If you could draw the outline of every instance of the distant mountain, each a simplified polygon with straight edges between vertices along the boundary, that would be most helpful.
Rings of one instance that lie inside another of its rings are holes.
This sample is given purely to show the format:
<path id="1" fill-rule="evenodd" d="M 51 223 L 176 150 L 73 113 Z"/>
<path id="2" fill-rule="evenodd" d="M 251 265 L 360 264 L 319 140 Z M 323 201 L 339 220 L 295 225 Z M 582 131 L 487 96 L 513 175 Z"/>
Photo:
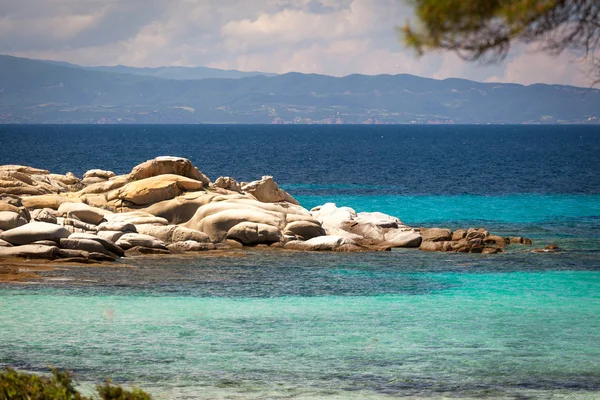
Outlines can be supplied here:
<path id="1" fill-rule="evenodd" d="M 85 67 L 65 62 L 56 61 L 38 60 L 51 64 L 76 68 L 82 68 L 87 70 L 120 73 L 148 76 L 167 79 L 178 80 L 190 80 L 215 78 L 226 79 L 238 79 L 248 77 L 261 75 L 266 76 L 275 76 L 276 74 L 251 71 L 248 72 L 235 70 L 225 70 L 207 67 L 186 67 L 172 66 L 152 68 L 139 68 L 120 65 L 114 66 L 105 66 Z"/>
<path id="2" fill-rule="evenodd" d="M 375 76 L 353 75 L 341 78 L 321 75 L 293 73 L 269 77 L 260 75 L 236 79 L 173 80 L 142 75 L 101 71 L 0 55 L 0 122 L 9 123 L 466 123 L 597 123 L 600 116 L 600 91 L 595 89 L 539 84 L 528 86 L 513 84 L 481 83 L 458 79 L 437 80 L 408 75 L 379 75 Z"/>

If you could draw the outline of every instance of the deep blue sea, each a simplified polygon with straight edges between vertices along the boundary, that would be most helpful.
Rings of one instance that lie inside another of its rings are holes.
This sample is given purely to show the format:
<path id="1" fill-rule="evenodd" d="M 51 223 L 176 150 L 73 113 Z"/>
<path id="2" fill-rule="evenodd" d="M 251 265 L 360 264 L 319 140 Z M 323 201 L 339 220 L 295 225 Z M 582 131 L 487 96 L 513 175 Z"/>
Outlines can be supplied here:
<path id="1" fill-rule="evenodd" d="M 187 157 L 213 180 L 224 174 L 245 182 L 269 174 L 308 209 L 330 201 L 362 211 L 387 212 L 414 226 L 485 227 L 496 234 L 529 236 L 537 247 L 556 242 L 564 251 L 556 254 L 532 254 L 519 247 L 498 255 L 433 254 L 410 250 L 363 254 L 304 254 L 247 250 L 230 257 L 195 256 L 125 260 L 123 265 L 107 268 L 67 268 L 46 273 L 44 281 L 34 285 L 0 285 L 0 364 L 43 372 L 49 364 L 73 370 L 84 388 L 109 376 L 118 382 L 148 388 L 157 398 L 248 399 L 293 398 L 297 399 L 478 398 L 538 399 L 600 398 L 600 127 L 588 126 L 138 126 L 112 125 L 0 126 L 0 164 L 26 164 L 60 173 L 71 171 L 78 175 L 95 167 L 126 174 L 136 164 L 163 154 Z"/>

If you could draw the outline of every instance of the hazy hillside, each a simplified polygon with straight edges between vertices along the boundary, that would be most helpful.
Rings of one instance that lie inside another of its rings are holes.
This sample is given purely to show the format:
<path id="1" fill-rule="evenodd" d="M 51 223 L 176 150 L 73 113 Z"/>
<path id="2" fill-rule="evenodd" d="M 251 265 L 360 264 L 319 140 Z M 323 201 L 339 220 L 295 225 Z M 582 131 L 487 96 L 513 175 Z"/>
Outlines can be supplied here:
<path id="1" fill-rule="evenodd" d="M 150 76 L 167 79 L 180 80 L 190 80 L 214 78 L 235 79 L 260 75 L 269 76 L 275 76 L 275 74 L 251 71 L 247 72 L 234 70 L 225 70 L 207 67 L 181 67 L 175 66 L 152 68 L 139 68 L 120 65 L 114 66 L 105 66 L 83 67 L 73 64 L 62 62 L 39 60 L 51 64 L 96 71 L 123 73 L 137 75 Z"/>
<path id="2" fill-rule="evenodd" d="M 595 123 L 600 113 L 600 90 L 556 85 L 538 85 L 526 86 L 511 84 L 481 83 L 458 79 L 436 80 L 407 75 L 381 75 L 375 76 L 353 75 L 341 78 L 293 73 L 269 77 L 257 76 L 234 79 L 173 80 L 133 74 L 99 71 L 0 55 L 0 122 L 8 123 L 336 123 Z"/>

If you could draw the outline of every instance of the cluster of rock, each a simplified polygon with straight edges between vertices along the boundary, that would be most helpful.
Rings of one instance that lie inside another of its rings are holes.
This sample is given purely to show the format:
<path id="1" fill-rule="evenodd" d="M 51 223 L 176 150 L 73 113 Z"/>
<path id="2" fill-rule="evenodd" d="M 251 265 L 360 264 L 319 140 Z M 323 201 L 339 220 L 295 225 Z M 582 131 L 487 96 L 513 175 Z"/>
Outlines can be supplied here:
<path id="1" fill-rule="evenodd" d="M 174 157 L 159 157 L 134 167 L 128 175 L 117 175 L 113 172 L 96 169 L 86 172 L 81 180 L 70 172 L 63 176 L 32 167 L 9 165 L 0 167 L 0 256 L 75 260 L 80 261 L 112 261 L 127 254 L 163 254 L 247 246 L 266 246 L 305 251 L 353 251 L 386 250 L 395 247 L 409 247 L 440 251 L 495 252 L 511 242 L 482 230 L 454 231 L 435 229 L 417 229 L 406 226 L 397 218 L 381 213 L 356 213 L 353 209 L 329 203 L 309 211 L 301 206 L 291 195 L 280 188 L 270 175 L 253 182 L 238 182 L 230 177 L 220 177 L 213 183 L 187 159 Z"/>
<path id="2" fill-rule="evenodd" d="M 502 252 L 504 248 L 510 244 L 532 245 L 531 239 L 520 237 L 503 237 L 491 234 L 483 228 L 471 228 L 464 230 L 456 230 L 453 232 L 448 229 L 434 228 L 421 228 L 422 242 L 419 248 L 424 251 L 434 251 L 491 254 Z"/>

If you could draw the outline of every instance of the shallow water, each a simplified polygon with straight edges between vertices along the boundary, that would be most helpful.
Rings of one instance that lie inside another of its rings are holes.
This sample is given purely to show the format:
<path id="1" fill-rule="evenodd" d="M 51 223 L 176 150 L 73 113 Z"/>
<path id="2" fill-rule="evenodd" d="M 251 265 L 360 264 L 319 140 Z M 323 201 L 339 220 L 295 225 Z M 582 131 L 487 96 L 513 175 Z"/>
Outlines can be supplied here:
<path id="1" fill-rule="evenodd" d="M 565 251 L 555 254 L 532 254 L 519 245 L 499 255 L 425 253 L 414 250 L 351 254 L 311 254 L 277 251 L 237 251 L 223 258 L 209 255 L 126 259 L 119 266 L 102 268 L 67 267 L 42 273 L 43 280 L 27 285 L 0 285 L 0 364 L 41 372 L 50 364 L 73 370 L 84 389 L 106 377 L 147 388 L 159 398 L 205 399 L 288 398 L 308 399 L 421 398 L 600 399 L 600 173 L 600 132 L 597 128 L 579 127 L 274 127 L 120 127 L 0 127 L 0 163 L 30 164 L 60 172 L 102 167 L 125 173 L 133 164 L 163 153 L 188 156 L 213 179 L 221 173 L 248 180 L 269 172 L 307 208 L 331 201 L 363 211 L 379 211 L 395 215 L 412 226 L 485 227 L 497 234 L 531 236 L 536 247 L 555 242 Z M 19 149 L 2 137 L 17 132 L 24 138 Z M 115 150 L 110 158 L 101 149 Z"/>

